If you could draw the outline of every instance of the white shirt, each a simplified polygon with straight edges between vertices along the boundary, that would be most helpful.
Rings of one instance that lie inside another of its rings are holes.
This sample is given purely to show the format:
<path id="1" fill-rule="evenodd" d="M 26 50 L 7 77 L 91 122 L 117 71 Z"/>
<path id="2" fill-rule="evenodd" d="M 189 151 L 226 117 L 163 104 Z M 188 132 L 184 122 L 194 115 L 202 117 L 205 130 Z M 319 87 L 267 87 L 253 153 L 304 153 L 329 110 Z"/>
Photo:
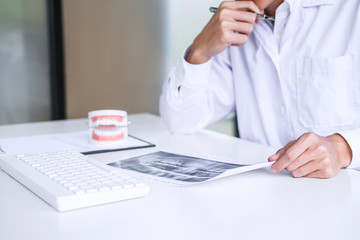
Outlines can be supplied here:
<path id="1" fill-rule="evenodd" d="M 223 118 L 233 111 L 237 112 L 238 128 L 240 137 L 247 140 L 279 148 L 307 132 L 313 132 L 323 136 L 339 133 L 347 140 L 353 152 L 353 159 L 350 167 L 360 169 L 360 0 L 287 0 L 277 9 L 275 26 L 265 21 L 255 25 L 254 30 L 246 44 L 241 47 L 229 47 L 206 63 L 198 65 L 190 64 L 183 59 L 171 72 L 168 79 L 164 84 L 163 91 L 160 101 L 160 112 L 165 122 L 172 132 L 187 133 L 195 131 Z"/>

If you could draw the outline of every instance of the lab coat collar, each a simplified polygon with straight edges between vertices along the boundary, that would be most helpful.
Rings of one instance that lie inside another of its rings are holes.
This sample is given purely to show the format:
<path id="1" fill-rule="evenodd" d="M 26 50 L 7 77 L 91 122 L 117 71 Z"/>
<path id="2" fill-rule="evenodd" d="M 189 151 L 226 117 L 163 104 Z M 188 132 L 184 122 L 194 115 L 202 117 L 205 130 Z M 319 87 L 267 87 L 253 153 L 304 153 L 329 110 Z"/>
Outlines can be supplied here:
<path id="1" fill-rule="evenodd" d="M 336 3 L 336 0 L 303 0 L 302 2 L 302 6 L 305 7 L 312 7 L 324 5 L 332 5 Z"/>
<path id="2" fill-rule="evenodd" d="M 324 5 L 331 5 L 335 4 L 337 0 L 302 0 L 302 7 L 314 7 Z M 293 9 L 296 1 L 299 1 L 297 0 L 283 0 L 288 3 L 290 7 L 290 13 Z"/>
<path id="3" fill-rule="evenodd" d="M 286 1 L 289 5 L 289 7 L 290 13 L 293 9 L 294 5 L 294 0 L 284 0 L 285 3 Z"/>
<path id="4" fill-rule="evenodd" d="M 289 16 L 287 25 L 284 31 L 280 41 L 280 46 L 278 44 L 273 36 L 272 29 L 269 27 L 267 22 L 263 21 L 255 27 L 253 32 L 256 40 L 258 44 L 262 45 L 269 56 L 272 60 L 276 67 L 278 67 L 278 61 L 279 61 L 278 57 L 280 53 L 282 46 L 295 34 L 297 30 L 300 26 L 303 21 L 303 17 L 301 9 L 302 5 L 300 0 L 284 0 L 289 4 L 291 15 Z"/>
<path id="5" fill-rule="evenodd" d="M 290 12 L 292 13 L 288 20 L 288 24 L 290 27 L 284 31 L 283 36 L 281 40 L 280 46 L 283 46 L 287 40 L 288 41 L 294 33 L 295 34 L 297 30 L 300 26 L 303 21 L 303 14 L 300 9 L 304 7 L 314 7 L 324 5 L 332 5 L 341 0 L 283 0 L 288 3 L 290 7 Z M 270 57 L 274 62 L 274 54 L 279 54 L 280 48 L 274 48 L 273 38 L 264 38 L 262 34 L 259 33 L 259 31 L 266 31 L 270 35 L 269 29 L 264 26 L 265 22 L 261 22 L 263 23 L 259 24 L 263 26 L 258 26 L 254 29 L 254 33 L 257 37 L 256 36 L 256 41 L 260 44 L 264 46 L 268 53 Z"/>

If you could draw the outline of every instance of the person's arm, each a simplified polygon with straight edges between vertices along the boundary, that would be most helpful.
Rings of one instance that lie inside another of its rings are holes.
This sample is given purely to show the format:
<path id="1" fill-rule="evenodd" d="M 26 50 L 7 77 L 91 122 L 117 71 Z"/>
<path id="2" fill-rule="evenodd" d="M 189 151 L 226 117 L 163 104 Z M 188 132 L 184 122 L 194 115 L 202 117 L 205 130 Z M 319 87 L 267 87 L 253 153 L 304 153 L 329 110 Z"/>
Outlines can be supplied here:
<path id="1" fill-rule="evenodd" d="M 233 91 L 232 73 L 227 50 L 223 52 L 204 64 L 195 65 L 188 63 L 185 59 L 174 68 L 171 71 L 168 78 L 164 83 L 161 97 L 160 98 L 160 113 L 162 118 L 171 132 L 178 133 L 188 133 L 193 132 L 206 126 L 211 123 L 223 118 L 235 109 L 235 103 Z"/>
<path id="2" fill-rule="evenodd" d="M 234 2 L 223 2 L 219 7 L 213 17 L 194 41 L 192 45 L 184 55 L 182 62 L 175 67 L 170 73 L 169 77 L 163 86 L 163 90 L 160 99 L 160 113 L 164 121 L 172 132 L 176 132 L 185 133 L 194 131 L 203 127 L 224 117 L 235 108 L 233 92 L 232 73 L 228 51 L 223 51 L 229 46 L 240 46 L 246 43 L 248 35 L 252 32 L 253 26 L 256 20 L 256 15 L 252 12 L 260 12 L 257 6 L 251 1 L 236 1 Z"/>

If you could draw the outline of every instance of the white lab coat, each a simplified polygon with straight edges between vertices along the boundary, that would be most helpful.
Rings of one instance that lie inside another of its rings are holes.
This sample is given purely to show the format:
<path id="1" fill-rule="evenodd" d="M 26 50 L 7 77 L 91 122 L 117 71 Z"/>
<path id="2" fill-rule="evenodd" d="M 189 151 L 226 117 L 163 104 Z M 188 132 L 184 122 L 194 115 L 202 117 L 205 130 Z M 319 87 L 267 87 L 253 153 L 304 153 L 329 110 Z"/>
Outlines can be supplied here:
<path id="1" fill-rule="evenodd" d="M 163 91 L 160 101 L 160 114 L 172 132 L 186 133 L 195 131 L 226 116 L 233 111 L 237 112 L 238 128 L 240 137 L 247 140 L 280 148 L 292 140 L 296 139 L 306 132 L 313 132 L 323 136 L 339 133 L 349 142 L 353 152 L 352 168 L 360 168 L 360 0 L 287 0 L 288 11 L 277 12 L 275 25 L 263 21 L 256 25 L 246 44 L 241 47 L 229 47 L 206 63 L 198 65 L 189 64 L 183 59 L 171 72 L 168 79 L 164 84 Z"/>

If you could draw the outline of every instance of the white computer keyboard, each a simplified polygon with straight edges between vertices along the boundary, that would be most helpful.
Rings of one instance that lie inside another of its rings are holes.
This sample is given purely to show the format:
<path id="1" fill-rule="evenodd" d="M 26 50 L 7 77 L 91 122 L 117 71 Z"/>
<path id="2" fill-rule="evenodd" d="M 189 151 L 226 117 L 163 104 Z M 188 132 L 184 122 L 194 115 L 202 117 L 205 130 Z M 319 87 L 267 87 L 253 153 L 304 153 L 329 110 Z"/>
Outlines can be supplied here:
<path id="1" fill-rule="evenodd" d="M 95 160 L 78 152 L 72 151 L 66 151 L 62 152 L 24 155 L 0 157 L 0 167 L 6 172 L 52 206 L 59 211 L 65 211 L 128 199 L 145 196 L 149 191 L 149 187 L 142 181 L 133 177 L 120 172 L 112 167 L 101 164 Z"/>

